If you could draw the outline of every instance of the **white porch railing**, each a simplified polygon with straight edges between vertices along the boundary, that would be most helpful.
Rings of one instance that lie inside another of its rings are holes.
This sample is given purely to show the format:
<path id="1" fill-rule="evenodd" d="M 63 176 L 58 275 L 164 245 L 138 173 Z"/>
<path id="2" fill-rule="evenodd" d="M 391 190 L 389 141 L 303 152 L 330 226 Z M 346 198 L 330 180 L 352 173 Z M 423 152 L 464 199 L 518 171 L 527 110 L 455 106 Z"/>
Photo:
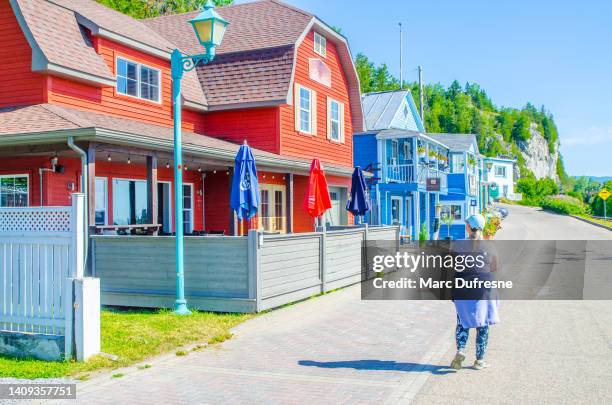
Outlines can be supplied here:
<path id="1" fill-rule="evenodd" d="M 74 280 L 79 279 L 79 289 L 83 283 L 84 249 L 84 194 L 72 194 L 72 206 L 64 207 L 44 207 L 0 208 L 0 332 L 27 333 L 64 336 L 66 358 L 72 356 L 73 334 L 77 337 L 77 353 L 78 357 L 83 334 L 78 328 L 74 333 Z M 80 303 L 81 307 L 90 303 Z"/>
<path id="2" fill-rule="evenodd" d="M 391 164 L 389 165 L 384 165 L 383 170 L 384 182 L 414 183 L 419 182 L 417 183 L 425 184 L 427 178 L 432 177 L 440 178 L 441 186 L 442 189 L 447 188 L 447 173 L 441 170 L 437 169 L 421 164 L 418 165 L 418 176 L 415 176 L 415 166 L 412 164 Z"/>
<path id="3" fill-rule="evenodd" d="M 415 181 L 414 170 L 414 164 L 398 164 L 394 165 L 384 165 L 384 174 L 386 181 L 391 182 L 404 182 L 409 183 Z"/>
<path id="4" fill-rule="evenodd" d="M 447 189 L 448 186 L 447 173 L 443 171 L 426 166 L 419 166 L 418 182 L 425 185 L 427 178 L 440 178 L 440 189 Z"/>

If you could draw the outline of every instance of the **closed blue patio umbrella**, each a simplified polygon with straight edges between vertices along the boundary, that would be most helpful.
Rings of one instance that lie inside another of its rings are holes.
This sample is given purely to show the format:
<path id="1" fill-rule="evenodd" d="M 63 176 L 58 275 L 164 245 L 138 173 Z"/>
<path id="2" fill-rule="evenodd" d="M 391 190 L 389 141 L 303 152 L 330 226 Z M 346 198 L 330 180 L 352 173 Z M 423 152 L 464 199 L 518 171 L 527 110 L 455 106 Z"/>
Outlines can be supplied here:
<path id="1" fill-rule="evenodd" d="M 235 159 L 234 175 L 232 181 L 230 204 L 231 208 L 236 212 L 238 219 L 242 222 L 243 218 L 250 219 L 257 214 L 260 201 L 257 172 L 255 160 L 251 148 L 247 145 L 246 142 L 240 147 Z"/>
<path id="2" fill-rule="evenodd" d="M 360 167 L 356 166 L 352 175 L 352 182 L 350 196 L 345 209 L 350 212 L 356 217 L 365 215 L 371 208 L 369 197 L 367 191 L 367 187 L 363 173 Z"/>

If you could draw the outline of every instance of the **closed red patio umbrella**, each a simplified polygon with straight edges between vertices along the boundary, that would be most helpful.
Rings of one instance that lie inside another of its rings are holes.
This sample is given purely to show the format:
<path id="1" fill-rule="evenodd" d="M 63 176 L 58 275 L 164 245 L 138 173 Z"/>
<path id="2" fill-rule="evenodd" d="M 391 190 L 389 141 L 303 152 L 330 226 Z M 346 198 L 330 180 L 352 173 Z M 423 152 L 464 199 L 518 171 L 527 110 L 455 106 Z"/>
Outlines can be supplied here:
<path id="1" fill-rule="evenodd" d="M 318 159 L 314 159 L 311 164 L 309 179 L 308 189 L 303 202 L 303 207 L 311 217 L 316 218 L 322 216 L 326 211 L 332 207 L 328 186 L 323 167 Z"/>

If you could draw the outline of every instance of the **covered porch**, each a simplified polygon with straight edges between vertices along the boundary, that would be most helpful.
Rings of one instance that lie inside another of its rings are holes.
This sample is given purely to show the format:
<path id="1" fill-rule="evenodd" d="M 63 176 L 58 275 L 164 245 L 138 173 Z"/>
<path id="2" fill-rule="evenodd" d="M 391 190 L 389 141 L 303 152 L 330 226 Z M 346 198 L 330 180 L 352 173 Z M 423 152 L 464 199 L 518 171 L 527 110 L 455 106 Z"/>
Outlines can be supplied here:
<path id="1" fill-rule="evenodd" d="M 87 194 L 88 222 L 91 235 L 171 235 L 175 232 L 172 128 L 157 126 L 51 105 L 18 108 L 1 114 L 11 122 L 12 131 L 0 130 L 0 180 L 3 192 L 0 206 L 69 205 L 71 192 L 82 191 Z M 250 228 L 272 233 L 314 232 L 314 221 L 300 208 L 307 187 L 309 160 L 290 158 L 259 150 L 253 150 L 257 161 L 261 203 L 258 217 L 240 224 L 229 206 L 234 159 L 239 146 L 219 139 L 183 131 L 183 178 L 184 230 L 187 235 L 245 235 Z M 352 218 L 343 208 L 348 196 L 351 168 L 326 166 L 333 206 L 326 218 L 327 223 L 335 226 L 352 224 Z M 26 127 L 35 131 L 21 132 Z"/>

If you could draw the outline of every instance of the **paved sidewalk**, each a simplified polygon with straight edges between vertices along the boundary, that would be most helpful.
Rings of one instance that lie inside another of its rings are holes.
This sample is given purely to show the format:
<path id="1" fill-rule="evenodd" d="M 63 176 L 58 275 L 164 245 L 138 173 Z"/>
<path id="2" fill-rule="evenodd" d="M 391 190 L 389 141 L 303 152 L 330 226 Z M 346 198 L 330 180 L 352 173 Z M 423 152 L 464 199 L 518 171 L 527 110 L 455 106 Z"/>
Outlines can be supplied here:
<path id="1" fill-rule="evenodd" d="M 275 311 L 247 322 L 236 329 L 234 338 L 218 347 L 191 353 L 186 357 L 171 358 L 146 370 L 136 371 L 116 380 L 107 375 L 78 385 L 78 404 L 188 404 L 199 403 L 222 404 L 320 404 L 393 403 L 408 401 L 416 394 L 429 375 L 451 372 L 447 367 L 448 359 L 440 359 L 450 347 L 455 316 L 451 302 L 365 302 L 360 300 L 360 287 L 356 286 Z"/>
<path id="2" fill-rule="evenodd" d="M 455 314 L 452 302 L 428 301 L 361 301 L 359 285 L 350 288 L 262 315 L 238 327 L 234 338 L 217 347 L 191 353 L 186 357 L 171 356 L 155 361 L 150 369 L 130 372 L 120 379 L 112 379 L 108 374 L 78 385 L 78 403 L 85 404 L 356 404 L 414 403 L 423 404 L 467 403 L 486 404 L 565 403 L 612 404 L 612 301 L 504 301 L 501 305 L 501 323 L 492 327 L 487 359 L 493 366 L 480 372 L 469 367 L 474 358 L 474 336 L 469 340 L 467 367 L 458 373 L 447 367 L 453 355 Z M 610 234 L 582 222 L 529 208 L 513 206 L 499 239 L 547 238 L 568 239 L 609 238 Z"/>

